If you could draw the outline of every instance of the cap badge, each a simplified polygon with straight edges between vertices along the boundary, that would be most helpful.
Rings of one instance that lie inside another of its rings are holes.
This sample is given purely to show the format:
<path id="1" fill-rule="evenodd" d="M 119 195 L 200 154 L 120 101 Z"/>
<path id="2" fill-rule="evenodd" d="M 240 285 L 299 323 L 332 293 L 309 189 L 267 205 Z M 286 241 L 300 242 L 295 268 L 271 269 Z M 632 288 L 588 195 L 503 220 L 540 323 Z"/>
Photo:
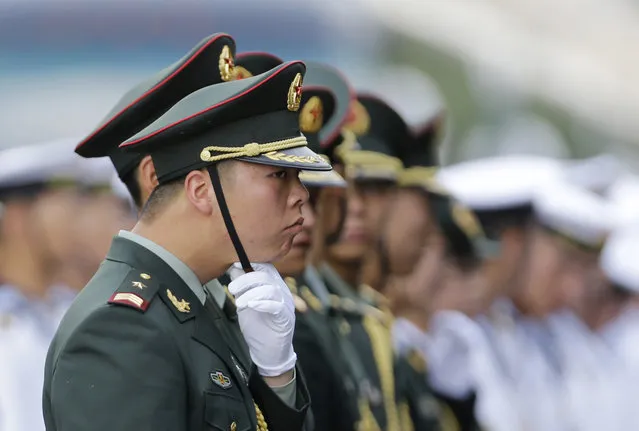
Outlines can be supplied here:
<path id="1" fill-rule="evenodd" d="M 180 300 L 177 299 L 169 289 L 167 289 L 166 294 L 167 292 L 167 296 L 177 310 L 183 313 L 187 313 L 190 312 L 190 304 L 186 301 L 184 299 Z"/>
<path id="2" fill-rule="evenodd" d="M 365 107 L 358 101 L 354 101 L 351 106 L 349 115 L 344 126 L 346 129 L 350 130 L 359 136 L 366 134 L 369 131 L 371 122 L 370 116 L 367 111 Z"/>
<path id="3" fill-rule="evenodd" d="M 235 71 L 234 73 L 235 66 L 233 57 L 230 49 L 228 45 L 225 45 L 223 48 L 219 57 L 219 68 L 221 79 L 224 81 L 230 81 L 234 79 Z"/>
<path id="4" fill-rule="evenodd" d="M 316 133 L 320 130 L 323 123 L 323 106 L 321 100 L 318 96 L 312 96 L 303 106 L 299 115 L 300 131 L 307 133 Z"/>
<path id="5" fill-rule="evenodd" d="M 233 67 L 232 74 L 232 79 L 235 80 L 239 80 L 247 78 L 253 77 L 253 74 L 245 68 L 241 66 L 236 65 Z"/>
<path id="6" fill-rule="evenodd" d="M 287 100 L 287 109 L 294 112 L 298 111 L 300 106 L 302 94 L 302 73 L 297 73 L 289 88 Z"/>

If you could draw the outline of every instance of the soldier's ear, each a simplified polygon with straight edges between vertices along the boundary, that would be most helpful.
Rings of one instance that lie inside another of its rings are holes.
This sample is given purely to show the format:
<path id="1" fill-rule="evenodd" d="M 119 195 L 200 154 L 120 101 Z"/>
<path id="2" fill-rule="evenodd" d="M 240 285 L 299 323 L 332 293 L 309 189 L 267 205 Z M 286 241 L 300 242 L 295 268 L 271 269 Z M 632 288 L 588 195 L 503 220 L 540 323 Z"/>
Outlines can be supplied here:
<path id="1" fill-rule="evenodd" d="M 205 169 L 191 171 L 187 175 L 184 182 L 184 188 L 185 194 L 190 203 L 201 213 L 205 215 L 210 215 L 217 209 L 217 202 L 208 171 Z"/>
<path id="2" fill-rule="evenodd" d="M 157 175 L 155 169 L 153 162 L 150 155 L 146 155 L 141 161 L 139 165 L 138 172 L 138 179 L 140 186 L 140 190 L 143 200 L 141 201 L 146 202 L 152 191 L 157 187 L 158 183 Z"/>

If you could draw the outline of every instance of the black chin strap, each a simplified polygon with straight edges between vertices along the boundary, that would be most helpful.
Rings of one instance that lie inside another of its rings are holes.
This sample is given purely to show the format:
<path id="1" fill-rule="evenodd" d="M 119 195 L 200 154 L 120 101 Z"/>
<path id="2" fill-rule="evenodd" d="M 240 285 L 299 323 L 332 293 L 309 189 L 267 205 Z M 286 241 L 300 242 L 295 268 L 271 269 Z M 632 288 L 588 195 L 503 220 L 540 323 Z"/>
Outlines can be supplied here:
<path id="1" fill-rule="evenodd" d="M 208 167 L 208 170 L 221 213 L 227 230 L 238 257 L 243 269 L 246 273 L 253 272 L 253 269 L 242 245 L 239 237 L 232 220 L 224 195 L 220 180 L 219 174 L 217 168 L 217 164 L 214 164 Z"/>

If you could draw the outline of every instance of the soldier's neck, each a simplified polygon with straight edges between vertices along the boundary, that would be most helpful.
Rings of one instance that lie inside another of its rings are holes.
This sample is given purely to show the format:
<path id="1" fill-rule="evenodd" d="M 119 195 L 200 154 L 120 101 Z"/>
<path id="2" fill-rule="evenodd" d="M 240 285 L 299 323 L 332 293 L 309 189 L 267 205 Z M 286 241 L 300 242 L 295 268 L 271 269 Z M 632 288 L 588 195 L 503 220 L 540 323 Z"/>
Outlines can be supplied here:
<path id="1" fill-rule="evenodd" d="M 225 231 L 209 232 L 202 232 L 187 222 L 174 220 L 167 218 L 158 218 L 148 223 L 141 221 L 133 228 L 132 232 L 154 242 L 171 253 L 189 267 L 203 284 L 221 276 L 233 263 L 234 252 L 223 245 L 230 242 Z"/>
<path id="2" fill-rule="evenodd" d="M 39 255 L 34 250 L 30 249 L 26 241 L 19 241 L 17 242 L 5 241 L 0 249 L 0 278 L 4 284 L 10 285 L 19 290 L 27 297 L 36 298 L 42 298 L 46 296 L 50 287 L 54 282 L 52 272 L 49 267 Z"/>

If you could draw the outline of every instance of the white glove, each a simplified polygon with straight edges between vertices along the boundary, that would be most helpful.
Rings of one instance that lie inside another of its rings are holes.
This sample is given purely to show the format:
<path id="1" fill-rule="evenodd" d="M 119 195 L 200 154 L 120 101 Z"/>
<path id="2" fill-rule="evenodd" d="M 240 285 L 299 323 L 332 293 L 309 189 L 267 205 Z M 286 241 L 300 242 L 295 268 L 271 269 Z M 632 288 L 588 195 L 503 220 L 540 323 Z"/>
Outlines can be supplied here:
<path id="1" fill-rule="evenodd" d="M 267 264 L 251 263 L 254 272 L 246 274 L 241 268 L 240 264 L 236 263 L 227 271 L 232 280 L 228 287 L 230 292 L 236 299 L 235 303 L 237 310 L 240 328 L 249 347 L 251 357 L 261 375 L 267 377 L 273 377 L 281 375 L 294 368 L 297 357 L 293 347 L 293 336 L 295 324 L 295 308 L 293 298 L 289 289 L 273 265 Z"/>

